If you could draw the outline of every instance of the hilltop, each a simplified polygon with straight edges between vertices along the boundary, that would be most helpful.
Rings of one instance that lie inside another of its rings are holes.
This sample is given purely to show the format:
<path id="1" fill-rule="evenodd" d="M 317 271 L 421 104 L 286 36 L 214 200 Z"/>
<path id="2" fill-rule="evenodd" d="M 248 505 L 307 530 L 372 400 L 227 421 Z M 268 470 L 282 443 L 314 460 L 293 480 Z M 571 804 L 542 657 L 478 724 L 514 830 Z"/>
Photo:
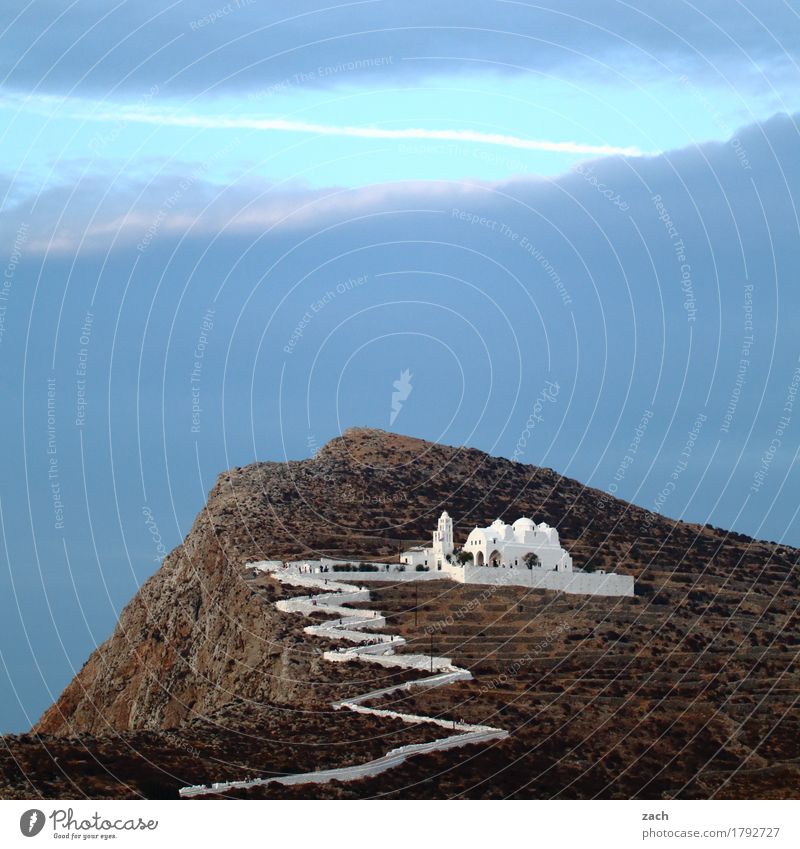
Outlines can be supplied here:
<path id="1" fill-rule="evenodd" d="M 436 710 L 468 712 L 470 722 L 506 714 L 510 740 L 480 757 L 443 753 L 450 782 L 423 792 L 456 794 L 494 775 L 506 795 L 590 795 L 608 786 L 616 764 L 647 747 L 656 726 L 661 729 L 655 764 L 669 762 L 695 730 L 702 735 L 702 752 L 738 777 L 758 766 L 760 795 L 775 795 L 790 779 L 797 786 L 797 722 L 788 697 L 796 686 L 798 550 L 710 527 L 673 521 L 580 484 L 549 469 L 520 464 L 473 449 L 450 447 L 370 429 L 349 429 L 310 459 L 259 463 L 221 473 L 188 535 L 126 607 L 112 636 L 96 651 L 27 738 L 5 738 L 9 751 L 31 765 L 39 742 L 60 753 L 61 763 L 114 756 L 116 765 L 92 792 L 102 795 L 171 794 L 178 784 L 206 780 L 218 763 L 216 777 L 236 776 L 243 769 L 290 769 L 274 751 L 277 739 L 300 751 L 306 770 L 331 762 L 358 739 L 364 755 L 394 742 L 327 709 L 332 698 L 385 683 L 392 675 L 354 664 L 323 664 L 321 644 L 302 633 L 302 623 L 276 612 L 271 602 L 291 591 L 266 577 L 254 580 L 241 568 L 249 561 L 314 554 L 391 558 L 407 544 L 426 540 L 442 508 L 456 518 L 456 538 L 462 541 L 473 525 L 526 514 L 555 526 L 578 567 L 610 568 L 636 576 L 638 596 L 634 599 L 579 601 L 507 587 L 436 633 L 444 649 L 477 673 L 474 688 L 465 684 L 453 705 L 443 689 L 435 695 Z M 408 639 L 428 639 L 433 625 L 470 602 L 470 587 L 418 589 L 425 613 L 411 614 L 411 590 L 375 589 Z M 548 779 L 537 784 L 523 753 L 530 750 L 533 717 L 553 732 L 547 743 Z M 514 670 L 514 685 L 486 692 L 486 684 L 541 642 L 536 662 Z M 421 757 L 384 784 L 402 795 L 409 769 L 420 779 L 443 763 Z M 646 785 L 651 757 L 606 792 L 623 797 Z M 142 786 L 139 752 L 156 748 L 160 779 Z M 691 779 L 693 766 L 684 764 L 653 788 L 668 795 Z M 613 749 L 602 776 L 579 777 Z M 11 787 L 15 764 L 0 762 L 0 774 Z M 694 782 L 685 793 L 704 796 L 710 785 Z M 580 715 L 564 732 L 564 722 L 576 704 Z M 46 794 L 60 786 L 49 776 Z"/>

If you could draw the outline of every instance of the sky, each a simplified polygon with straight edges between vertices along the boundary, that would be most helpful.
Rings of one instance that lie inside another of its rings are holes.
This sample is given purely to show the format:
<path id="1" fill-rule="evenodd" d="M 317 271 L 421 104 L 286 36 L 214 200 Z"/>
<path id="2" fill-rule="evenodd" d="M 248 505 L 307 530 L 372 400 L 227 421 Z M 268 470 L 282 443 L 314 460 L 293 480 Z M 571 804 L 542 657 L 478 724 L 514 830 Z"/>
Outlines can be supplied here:
<path id="1" fill-rule="evenodd" d="M 256 461 L 307 457 L 350 425 L 379 427 L 541 465 L 668 516 L 800 546 L 795 461 L 800 444 L 798 309 L 800 6 L 797 2 L 621 2 L 617 0 L 280 2 L 9 2 L 0 28 L 0 369 L 2 381 L 0 525 L 0 732 L 26 730 L 112 630 L 122 607 L 187 531 L 221 470 Z M 392 400 L 396 381 L 404 388 L 399 410 Z"/>

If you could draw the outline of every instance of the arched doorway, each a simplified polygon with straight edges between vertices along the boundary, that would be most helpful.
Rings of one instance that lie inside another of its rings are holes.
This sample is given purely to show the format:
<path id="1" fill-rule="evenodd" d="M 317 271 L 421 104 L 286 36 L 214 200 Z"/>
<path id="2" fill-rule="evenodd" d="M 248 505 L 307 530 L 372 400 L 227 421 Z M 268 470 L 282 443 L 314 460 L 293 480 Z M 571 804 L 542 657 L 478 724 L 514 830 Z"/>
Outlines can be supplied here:
<path id="1" fill-rule="evenodd" d="M 498 567 L 501 565 L 502 559 L 500 552 L 495 549 L 489 556 L 489 563 L 491 566 Z"/>
<path id="2" fill-rule="evenodd" d="M 485 564 L 484 555 L 482 551 L 479 551 L 475 560 L 476 565 L 479 566 L 484 566 Z"/>

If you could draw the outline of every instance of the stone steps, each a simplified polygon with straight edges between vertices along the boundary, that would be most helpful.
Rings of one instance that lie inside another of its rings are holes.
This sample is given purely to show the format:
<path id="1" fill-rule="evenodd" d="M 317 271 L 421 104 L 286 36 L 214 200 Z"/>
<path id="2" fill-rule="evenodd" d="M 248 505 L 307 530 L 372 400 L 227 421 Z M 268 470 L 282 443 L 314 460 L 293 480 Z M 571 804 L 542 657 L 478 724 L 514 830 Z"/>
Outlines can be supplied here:
<path id="1" fill-rule="evenodd" d="M 386 618 L 377 611 L 342 607 L 342 601 L 363 602 L 370 597 L 365 588 L 305 575 L 287 574 L 277 570 L 271 573 L 280 582 L 323 589 L 326 593 L 276 601 L 276 607 L 283 612 L 307 614 L 334 613 L 338 618 L 304 627 L 305 633 L 332 640 L 346 640 L 355 646 L 325 651 L 322 658 L 330 662 L 363 661 L 387 667 L 424 670 L 434 673 L 427 677 L 377 690 L 332 703 L 332 708 L 415 724 L 427 724 L 458 732 L 431 742 L 410 745 L 391 750 L 382 757 L 360 765 L 274 778 L 214 783 L 210 787 L 199 784 L 179 790 L 180 797 L 192 797 L 246 789 L 275 782 L 286 785 L 354 780 L 378 774 L 400 764 L 413 755 L 446 750 L 455 747 L 498 740 L 508 736 L 507 731 L 489 726 L 472 724 L 414 713 L 404 713 L 385 708 L 370 707 L 363 703 L 394 693 L 416 689 L 428 690 L 473 678 L 468 670 L 455 667 L 450 658 L 395 650 L 406 647 L 406 641 L 402 636 L 375 633 L 373 629 L 386 626 Z"/>

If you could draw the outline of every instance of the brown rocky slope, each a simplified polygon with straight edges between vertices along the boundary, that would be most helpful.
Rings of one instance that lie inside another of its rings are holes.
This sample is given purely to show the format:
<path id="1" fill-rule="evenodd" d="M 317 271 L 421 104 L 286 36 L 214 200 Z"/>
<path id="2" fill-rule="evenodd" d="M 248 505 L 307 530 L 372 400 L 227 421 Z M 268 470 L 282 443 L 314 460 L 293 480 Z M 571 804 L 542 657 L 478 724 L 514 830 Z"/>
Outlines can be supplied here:
<path id="1" fill-rule="evenodd" d="M 410 542 L 425 540 L 442 508 L 455 517 L 457 538 L 462 539 L 474 524 L 526 514 L 555 525 L 578 566 L 613 568 L 636 575 L 638 598 L 629 602 L 668 614 L 679 636 L 691 629 L 699 652 L 709 643 L 702 635 L 702 614 L 731 615 L 742 597 L 772 629 L 782 651 L 790 650 L 786 670 L 796 672 L 796 615 L 798 591 L 797 550 L 709 527 L 672 521 L 562 477 L 552 470 L 519 464 L 472 449 L 453 448 L 369 429 L 352 429 L 327 444 L 313 459 L 255 464 L 221 474 L 183 544 L 173 551 L 122 613 L 116 631 L 93 655 L 33 730 L 40 735 L 101 735 L 186 728 L 236 704 L 317 710 L 335 696 L 383 679 L 370 670 L 335 668 L 321 661 L 322 648 L 303 636 L 302 623 L 276 613 L 269 601 L 287 591 L 266 580 L 257 585 L 244 578 L 242 565 L 250 560 L 319 553 L 389 558 Z M 592 650 L 605 650 L 600 640 Z M 683 627 L 677 615 L 688 617 Z"/>
<path id="2" fill-rule="evenodd" d="M 293 671 L 280 626 L 260 596 L 241 580 L 241 565 L 250 560 L 317 553 L 389 556 L 410 541 L 426 539 L 441 509 L 449 509 L 462 536 L 475 524 L 525 514 L 557 525 L 563 543 L 578 565 L 610 566 L 634 574 L 648 588 L 648 572 L 663 564 L 702 576 L 723 576 L 739 572 L 786 576 L 797 588 L 797 550 L 754 541 L 737 534 L 669 520 L 558 475 L 552 470 L 519 464 L 475 450 L 453 448 L 373 430 L 354 429 L 331 441 L 310 460 L 258 463 L 221 474 L 183 544 L 174 550 L 122 613 L 114 634 L 92 656 L 55 704 L 44 715 L 35 730 L 47 733 L 172 728 L 194 713 L 204 714 L 237 696 L 294 703 L 307 699 L 307 670 Z"/>

